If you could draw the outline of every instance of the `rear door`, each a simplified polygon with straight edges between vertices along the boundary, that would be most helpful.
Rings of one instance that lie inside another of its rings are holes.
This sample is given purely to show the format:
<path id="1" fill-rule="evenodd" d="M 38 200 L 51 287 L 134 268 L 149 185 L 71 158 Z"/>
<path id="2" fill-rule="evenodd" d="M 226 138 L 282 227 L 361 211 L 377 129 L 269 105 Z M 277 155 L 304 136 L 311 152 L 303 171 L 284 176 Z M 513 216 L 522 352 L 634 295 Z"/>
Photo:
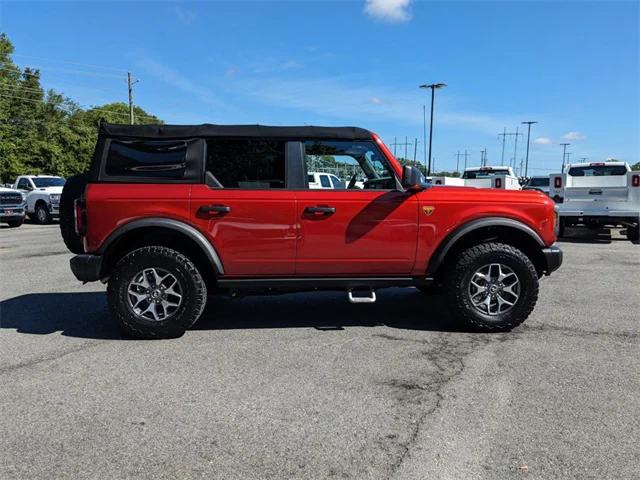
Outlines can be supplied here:
<path id="1" fill-rule="evenodd" d="M 302 276 L 319 275 L 397 275 L 410 274 L 415 260 L 418 225 L 418 204 L 415 196 L 398 190 L 399 184 L 392 169 L 373 141 L 310 141 L 304 143 L 304 159 L 308 169 L 321 167 L 337 176 L 348 180 L 341 188 L 297 190 L 297 220 L 300 227 L 296 261 L 296 275 Z M 365 178 L 363 189 L 357 186 L 356 179 Z"/>
<path id="2" fill-rule="evenodd" d="M 221 258 L 226 276 L 285 276 L 294 274 L 296 245 L 296 206 L 294 192 L 287 189 L 286 169 L 287 141 L 267 138 L 209 138 L 207 142 L 205 184 L 193 185 L 190 205 L 192 220 L 208 237 Z"/>

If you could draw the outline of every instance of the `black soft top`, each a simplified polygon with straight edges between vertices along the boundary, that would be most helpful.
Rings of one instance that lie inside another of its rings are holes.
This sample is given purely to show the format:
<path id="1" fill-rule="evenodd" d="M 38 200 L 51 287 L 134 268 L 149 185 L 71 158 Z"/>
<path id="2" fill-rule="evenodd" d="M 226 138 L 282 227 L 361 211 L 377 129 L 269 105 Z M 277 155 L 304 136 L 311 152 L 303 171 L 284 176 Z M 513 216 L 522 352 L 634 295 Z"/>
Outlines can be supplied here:
<path id="1" fill-rule="evenodd" d="M 99 134 L 108 137 L 153 138 L 162 138 L 166 139 L 198 137 L 268 137 L 314 139 L 360 140 L 371 139 L 372 133 L 368 130 L 356 127 L 287 126 L 241 125 L 216 125 L 212 124 L 192 125 L 136 125 L 112 124 L 101 122 L 99 128 Z"/>

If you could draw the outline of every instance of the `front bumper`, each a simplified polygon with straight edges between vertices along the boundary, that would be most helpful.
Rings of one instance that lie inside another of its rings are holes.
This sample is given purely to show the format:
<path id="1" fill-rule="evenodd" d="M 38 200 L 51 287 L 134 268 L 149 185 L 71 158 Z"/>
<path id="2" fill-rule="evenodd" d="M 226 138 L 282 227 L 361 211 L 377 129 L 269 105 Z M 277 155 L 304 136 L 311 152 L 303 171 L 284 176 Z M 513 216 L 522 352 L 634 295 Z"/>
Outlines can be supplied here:
<path id="1" fill-rule="evenodd" d="M 0 207 L 0 219 L 5 220 L 9 220 L 23 218 L 25 215 L 25 210 L 22 206 L 16 207 L 2 206 L 4 207 Z"/>
<path id="2" fill-rule="evenodd" d="M 50 204 L 49 205 L 49 211 L 50 215 L 55 216 L 59 216 L 59 203 L 52 203 Z"/>
<path id="3" fill-rule="evenodd" d="M 102 263 L 103 259 L 102 255 L 81 254 L 75 256 L 70 259 L 70 267 L 75 277 L 82 282 L 89 282 L 101 280 Z"/>
<path id="4" fill-rule="evenodd" d="M 548 275 L 555 271 L 561 266 L 563 259 L 563 252 L 559 247 L 555 246 L 550 246 L 541 250 L 545 258 L 546 264 L 545 274 Z"/>

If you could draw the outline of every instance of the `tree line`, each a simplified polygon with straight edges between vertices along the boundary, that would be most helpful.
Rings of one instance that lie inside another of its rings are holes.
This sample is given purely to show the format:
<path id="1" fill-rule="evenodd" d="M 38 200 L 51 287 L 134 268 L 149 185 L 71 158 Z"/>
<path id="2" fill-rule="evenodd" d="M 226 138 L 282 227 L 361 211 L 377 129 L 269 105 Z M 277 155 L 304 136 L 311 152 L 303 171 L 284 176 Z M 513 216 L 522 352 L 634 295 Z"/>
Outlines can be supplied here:
<path id="1" fill-rule="evenodd" d="M 88 168 L 95 146 L 98 122 L 101 118 L 112 123 L 124 123 L 128 121 L 129 106 L 124 103 L 110 103 L 85 109 L 69 98 L 51 89 L 44 90 L 40 81 L 40 70 L 33 68 L 20 68 L 11 60 L 15 48 L 5 33 L 0 33 L 0 183 L 13 182 L 19 174 L 48 174 L 66 177 L 83 172 Z M 134 107 L 134 118 L 141 119 L 145 123 L 164 123 L 160 119 L 139 107 Z"/>

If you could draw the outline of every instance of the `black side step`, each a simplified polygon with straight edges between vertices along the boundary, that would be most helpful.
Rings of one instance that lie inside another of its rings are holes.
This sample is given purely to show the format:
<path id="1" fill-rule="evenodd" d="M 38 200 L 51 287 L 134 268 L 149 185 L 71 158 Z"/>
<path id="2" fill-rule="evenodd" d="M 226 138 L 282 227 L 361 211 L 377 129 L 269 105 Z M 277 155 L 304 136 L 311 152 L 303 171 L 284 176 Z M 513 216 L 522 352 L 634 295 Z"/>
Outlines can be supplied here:
<path id="1" fill-rule="evenodd" d="M 218 279 L 217 283 L 220 288 L 239 289 L 271 289 L 316 290 L 367 289 L 391 287 L 426 286 L 433 283 L 433 278 L 415 277 L 326 277 L 268 278 L 250 279 L 226 278 L 222 277 Z"/>

